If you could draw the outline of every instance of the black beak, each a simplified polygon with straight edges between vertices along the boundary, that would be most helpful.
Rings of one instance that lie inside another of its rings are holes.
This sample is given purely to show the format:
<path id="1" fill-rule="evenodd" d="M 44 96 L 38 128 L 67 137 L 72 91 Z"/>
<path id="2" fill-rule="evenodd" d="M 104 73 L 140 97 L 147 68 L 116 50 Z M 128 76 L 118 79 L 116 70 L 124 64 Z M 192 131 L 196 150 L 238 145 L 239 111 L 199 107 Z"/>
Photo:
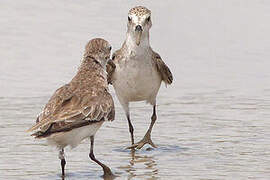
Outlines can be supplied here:
<path id="1" fill-rule="evenodd" d="M 135 31 L 142 31 L 142 29 L 141 25 L 137 25 L 135 28 Z"/>

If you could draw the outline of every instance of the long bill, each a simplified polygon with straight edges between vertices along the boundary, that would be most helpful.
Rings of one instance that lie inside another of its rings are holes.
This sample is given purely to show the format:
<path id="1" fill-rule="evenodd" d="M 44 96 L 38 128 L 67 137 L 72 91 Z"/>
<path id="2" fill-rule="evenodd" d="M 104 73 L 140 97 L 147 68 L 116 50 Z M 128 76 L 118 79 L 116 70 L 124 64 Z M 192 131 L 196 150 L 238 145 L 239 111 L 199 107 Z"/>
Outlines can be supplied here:
<path id="1" fill-rule="evenodd" d="M 135 31 L 136 41 L 136 43 L 139 47 L 140 43 L 142 34 L 142 31 Z"/>

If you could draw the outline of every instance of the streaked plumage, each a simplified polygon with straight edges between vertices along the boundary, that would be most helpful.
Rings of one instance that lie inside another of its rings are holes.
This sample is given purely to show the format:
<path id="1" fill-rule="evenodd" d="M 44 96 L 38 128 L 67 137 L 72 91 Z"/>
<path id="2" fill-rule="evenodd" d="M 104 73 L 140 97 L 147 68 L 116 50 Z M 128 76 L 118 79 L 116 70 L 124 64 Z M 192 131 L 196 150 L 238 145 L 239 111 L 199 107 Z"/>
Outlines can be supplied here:
<path id="1" fill-rule="evenodd" d="M 84 58 L 74 78 L 67 84 L 56 90 L 55 92 L 46 105 L 44 109 L 37 118 L 35 125 L 27 131 L 38 131 L 31 135 L 37 138 L 47 138 L 50 144 L 57 146 L 61 150 L 58 156 L 64 160 L 63 156 L 64 148 L 69 145 L 73 147 L 77 146 L 85 138 L 91 137 L 91 144 L 97 130 L 98 130 L 104 121 L 113 121 L 115 116 L 114 102 L 108 90 L 107 78 L 107 74 L 105 70 L 106 64 L 110 56 L 111 47 L 108 42 L 99 38 L 97 38 L 92 40 L 86 45 L 85 50 Z M 64 176 L 64 168 L 62 165 L 62 173 Z M 105 174 L 112 173 L 103 171 Z M 104 164 L 103 169 L 106 168 Z"/>
<path id="2" fill-rule="evenodd" d="M 141 148 L 144 144 L 148 143 L 155 147 L 150 137 L 151 131 L 156 119 L 156 97 L 162 81 L 166 84 L 172 84 L 173 78 L 171 71 L 161 58 L 158 53 L 154 52 L 151 47 L 149 41 L 149 31 L 152 25 L 151 18 L 151 11 L 144 7 L 139 6 L 131 9 L 128 15 L 128 28 L 125 42 L 123 43 L 122 47 L 113 54 L 112 59 L 114 64 L 111 63 L 107 65 L 108 79 L 114 88 L 117 96 L 126 113 L 129 125 L 129 130 L 131 134 L 132 147 Z M 151 124 L 143 140 L 138 143 L 134 144 L 133 127 L 130 120 L 129 103 L 133 101 L 145 101 L 153 105 L 153 112 Z"/>

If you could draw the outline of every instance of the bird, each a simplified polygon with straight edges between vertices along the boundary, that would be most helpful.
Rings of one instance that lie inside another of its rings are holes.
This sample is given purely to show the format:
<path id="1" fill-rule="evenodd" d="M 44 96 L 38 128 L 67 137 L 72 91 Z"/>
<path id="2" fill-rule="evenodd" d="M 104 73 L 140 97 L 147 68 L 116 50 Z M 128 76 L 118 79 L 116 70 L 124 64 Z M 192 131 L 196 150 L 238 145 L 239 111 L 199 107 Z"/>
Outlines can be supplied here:
<path id="1" fill-rule="evenodd" d="M 66 164 L 64 150 L 66 146 L 76 147 L 81 141 L 87 138 L 90 138 L 90 150 L 89 157 L 103 168 L 104 177 L 114 176 L 110 168 L 96 159 L 94 153 L 94 137 L 97 131 L 105 121 L 113 121 L 115 117 L 115 109 L 113 100 L 108 88 L 106 68 L 107 61 L 110 61 L 110 56 L 112 47 L 107 41 L 101 38 L 96 38 L 91 40 L 86 44 L 83 58 L 76 74 L 69 83 L 64 85 L 56 90 L 45 106 L 42 112 L 38 115 L 35 126 L 34 124 L 27 132 L 36 131 L 31 135 L 38 139 L 43 138 L 47 139 L 48 144 L 51 145 L 56 146 L 59 151 L 59 158 L 61 162 L 62 174 L 63 178 L 65 175 L 65 166 Z"/>
<path id="2" fill-rule="evenodd" d="M 162 81 L 167 85 L 172 84 L 173 80 L 173 76 L 168 66 L 165 64 L 160 55 L 151 48 L 149 40 L 149 31 L 152 25 L 151 16 L 151 11 L 145 7 L 141 6 L 137 6 L 129 10 L 128 17 L 126 38 L 120 49 L 115 51 L 112 56 L 112 62 L 107 64 L 108 82 L 113 86 L 116 95 L 125 112 L 128 123 L 132 146 L 127 148 L 140 149 L 146 144 L 150 144 L 154 148 L 158 147 L 152 142 L 151 135 L 152 129 L 157 119 L 156 110 L 156 98 Z M 134 129 L 131 121 L 129 103 L 135 101 L 145 101 L 153 106 L 153 113 L 151 117 L 151 123 L 143 139 L 136 143 L 134 143 Z"/>

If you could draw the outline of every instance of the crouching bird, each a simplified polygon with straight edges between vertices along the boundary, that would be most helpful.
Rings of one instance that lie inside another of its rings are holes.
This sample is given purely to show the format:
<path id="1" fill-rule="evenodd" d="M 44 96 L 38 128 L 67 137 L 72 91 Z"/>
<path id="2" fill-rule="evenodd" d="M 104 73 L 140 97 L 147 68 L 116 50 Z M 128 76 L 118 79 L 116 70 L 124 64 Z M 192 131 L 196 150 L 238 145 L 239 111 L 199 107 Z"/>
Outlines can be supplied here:
<path id="1" fill-rule="evenodd" d="M 83 139 L 90 137 L 90 151 L 89 155 L 90 159 L 100 165 L 103 169 L 105 177 L 113 176 L 110 168 L 96 159 L 93 151 L 94 147 L 94 136 L 97 131 L 105 121 L 113 121 L 115 116 L 115 111 L 113 99 L 108 91 L 106 64 L 110 59 L 111 46 L 105 39 L 96 38 L 88 42 L 86 46 L 83 59 L 77 73 L 69 83 L 56 90 L 43 110 L 37 118 L 35 125 L 27 131 L 37 131 L 31 135 L 37 138 L 46 138 L 50 145 L 55 145 L 59 150 L 59 157 L 61 161 L 62 172 L 62 176 L 65 177 L 65 167 L 66 163 L 64 153 L 64 148 L 67 146 L 76 147 Z"/>
<path id="2" fill-rule="evenodd" d="M 156 98 L 162 81 L 166 84 L 171 84 L 173 80 L 173 76 L 168 66 L 164 63 L 159 54 L 152 50 L 149 41 L 149 31 L 152 25 L 151 16 L 151 11 L 145 7 L 138 6 L 131 9 L 128 14 L 127 30 L 126 39 L 121 48 L 114 53 L 112 57 L 113 67 L 110 62 L 107 66 L 108 79 L 114 88 L 119 101 L 124 109 L 128 122 L 132 146 L 129 148 L 142 148 L 145 144 L 149 144 L 153 147 L 156 147 L 151 138 L 151 132 L 157 118 L 156 113 Z M 143 139 L 137 143 L 134 144 L 134 134 L 133 136 L 134 129 L 131 121 L 129 107 L 129 103 L 135 101 L 145 101 L 149 103 L 153 106 L 153 113 L 151 119 L 151 123 Z"/>

